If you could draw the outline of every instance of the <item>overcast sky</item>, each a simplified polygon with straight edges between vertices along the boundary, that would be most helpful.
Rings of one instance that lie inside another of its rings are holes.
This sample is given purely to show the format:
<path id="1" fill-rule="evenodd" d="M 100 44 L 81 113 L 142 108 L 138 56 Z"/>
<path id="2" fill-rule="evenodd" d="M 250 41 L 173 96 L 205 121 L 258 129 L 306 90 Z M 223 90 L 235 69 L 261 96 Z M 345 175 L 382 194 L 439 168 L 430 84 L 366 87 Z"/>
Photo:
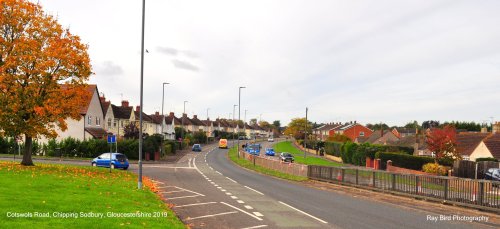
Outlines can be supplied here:
<path id="1" fill-rule="evenodd" d="M 405 1 L 319 1 L 266 0 L 232 1 L 147 0 L 145 46 L 149 53 L 145 55 L 144 108 L 147 114 L 161 110 L 162 82 L 172 83 L 166 87 L 165 112 L 183 113 L 183 101 L 187 99 L 186 113 L 205 118 L 207 107 L 211 118 L 226 117 L 233 112 L 233 104 L 238 104 L 238 87 L 243 85 L 241 116 L 248 110 L 247 119 L 259 117 L 266 121 L 280 120 L 285 125 L 292 118 L 305 116 L 305 106 L 309 107 L 309 119 L 318 122 L 328 122 L 356 120 L 363 123 L 385 122 L 391 125 L 403 125 L 410 120 L 463 120 L 481 122 L 493 117 L 500 121 L 500 1 L 493 0 Z M 39 0 L 46 12 L 58 16 L 59 21 L 88 44 L 94 73 L 89 82 L 97 84 L 100 91 L 116 105 L 123 98 L 135 105 L 139 103 L 141 9 L 142 0 Z"/>

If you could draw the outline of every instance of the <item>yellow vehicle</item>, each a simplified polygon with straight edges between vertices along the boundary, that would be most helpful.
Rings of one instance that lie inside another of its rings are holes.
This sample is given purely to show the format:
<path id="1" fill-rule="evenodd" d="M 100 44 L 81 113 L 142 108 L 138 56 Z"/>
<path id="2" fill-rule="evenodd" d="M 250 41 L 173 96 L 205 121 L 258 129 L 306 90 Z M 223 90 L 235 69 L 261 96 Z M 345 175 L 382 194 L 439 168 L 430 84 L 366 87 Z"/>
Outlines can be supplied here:
<path id="1" fill-rule="evenodd" d="M 227 139 L 220 139 L 219 142 L 219 148 L 222 148 L 227 149 Z"/>

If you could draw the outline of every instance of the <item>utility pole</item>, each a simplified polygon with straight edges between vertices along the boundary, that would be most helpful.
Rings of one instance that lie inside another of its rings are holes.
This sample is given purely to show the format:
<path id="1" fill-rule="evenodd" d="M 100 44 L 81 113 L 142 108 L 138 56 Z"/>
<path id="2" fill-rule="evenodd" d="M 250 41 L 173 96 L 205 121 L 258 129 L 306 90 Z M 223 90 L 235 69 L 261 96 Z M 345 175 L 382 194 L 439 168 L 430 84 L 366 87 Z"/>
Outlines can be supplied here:
<path id="1" fill-rule="evenodd" d="M 142 115 L 143 103 L 143 89 L 144 57 L 144 44 L 145 22 L 145 0 L 143 0 L 142 3 L 142 23 L 141 44 L 141 62 L 140 83 L 140 113 L 139 117 L 140 121 L 139 140 L 139 155 L 138 166 L 139 170 L 138 179 L 138 189 L 142 189 L 142 149 L 143 141 L 142 137 L 143 133 L 142 125 L 143 119 Z"/>
<path id="2" fill-rule="evenodd" d="M 189 101 L 184 101 L 184 105 L 182 117 L 181 122 L 182 129 L 181 130 L 181 149 L 183 148 L 184 136 L 184 119 L 185 109 L 186 103 Z"/>
<path id="3" fill-rule="evenodd" d="M 239 159 L 239 144 L 240 146 L 239 138 L 240 140 L 239 131 L 239 121 L 241 120 L 240 116 L 241 104 L 241 89 L 246 88 L 240 86 L 239 89 L 239 96 L 238 113 L 239 113 L 238 116 L 238 121 L 237 125 L 238 129 L 237 132 L 238 136 L 237 145 L 237 153 Z"/>
<path id="4" fill-rule="evenodd" d="M 305 131 L 304 146 L 304 150 L 305 148 L 304 155 L 304 160 L 306 157 L 306 153 L 307 149 L 306 145 L 307 137 L 307 124 L 308 120 L 307 122 L 308 111 L 308 107 L 306 107 L 306 111 L 305 124 Z"/>
<path id="5" fill-rule="evenodd" d="M 164 133 L 164 124 L 165 120 L 164 113 L 164 95 L 165 85 L 170 84 L 166 82 L 165 81 L 162 85 L 162 108 L 161 119 L 162 117 L 161 124 L 161 137 L 162 135 L 161 143 L 161 147 L 160 151 L 162 156 L 164 152 L 163 153 L 164 148 L 163 144 L 165 136 Z"/>
<path id="6" fill-rule="evenodd" d="M 233 116 L 232 121 L 234 125 L 235 121 L 234 123 L 235 119 L 235 107 L 239 105 L 233 105 L 233 114 L 232 112 Z M 235 141 L 234 136 L 235 129 L 233 129 L 233 137 L 232 135 L 233 139 L 232 144 L 233 142 L 232 146 L 234 147 L 234 139 Z"/>

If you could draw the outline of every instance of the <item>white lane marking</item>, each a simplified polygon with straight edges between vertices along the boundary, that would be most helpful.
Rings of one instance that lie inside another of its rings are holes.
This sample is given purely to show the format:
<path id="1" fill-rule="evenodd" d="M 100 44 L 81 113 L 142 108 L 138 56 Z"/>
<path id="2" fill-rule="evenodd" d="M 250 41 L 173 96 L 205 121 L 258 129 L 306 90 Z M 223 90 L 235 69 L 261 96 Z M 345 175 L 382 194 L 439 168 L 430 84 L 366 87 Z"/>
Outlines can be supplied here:
<path id="1" fill-rule="evenodd" d="M 232 205 L 228 204 L 224 202 L 219 202 L 221 203 L 232 208 L 244 213 L 260 221 L 264 220 L 254 215 L 243 210 Z"/>
<path id="2" fill-rule="evenodd" d="M 188 204 L 184 205 L 174 206 L 174 208 L 179 208 L 193 206 L 204 205 L 218 203 L 216 202 L 205 202 L 207 203 L 202 203 Z"/>
<path id="3" fill-rule="evenodd" d="M 162 182 L 153 180 L 154 183 L 165 184 Z"/>
<path id="4" fill-rule="evenodd" d="M 185 192 L 185 190 L 175 190 L 177 191 L 173 191 L 159 192 L 165 194 L 171 193 L 184 192 Z"/>
<path id="5" fill-rule="evenodd" d="M 261 195 L 265 195 L 263 193 L 254 189 L 247 186 L 244 186 L 244 187 L 257 193 Z"/>
<path id="6" fill-rule="evenodd" d="M 213 185 L 216 187 L 218 187 L 218 185 L 216 184 Z"/>
<path id="7" fill-rule="evenodd" d="M 232 193 L 226 192 L 226 195 L 230 195 L 231 197 Z"/>
<path id="8" fill-rule="evenodd" d="M 212 170 L 214 169 L 212 167 L 208 167 Z"/>
<path id="9" fill-rule="evenodd" d="M 234 196 L 229 196 L 233 199 L 238 199 L 238 197 Z"/>
<path id="10" fill-rule="evenodd" d="M 223 174 L 218 171 L 214 171 L 217 173 L 221 175 Z"/>
<path id="11" fill-rule="evenodd" d="M 226 192 L 226 190 L 225 189 L 221 189 L 222 192 Z"/>
<path id="12" fill-rule="evenodd" d="M 226 178 L 235 183 L 238 183 L 236 181 L 228 177 L 226 177 Z"/>
<path id="13" fill-rule="evenodd" d="M 227 212 L 215 214 L 202 216 L 190 218 L 185 219 L 187 220 L 191 220 L 203 218 L 212 217 L 223 215 L 238 213 L 237 211 L 230 211 L 232 212 Z"/>
<path id="14" fill-rule="evenodd" d="M 215 184 L 215 182 L 210 182 L 211 184 Z"/>
<path id="15" fill-rule="evenodd" d="M 254 208 L 248 205 L 244 205 L 245 208 L 251 210 Z"/>
<path id="16" fill-rule="evenodd" d="M 263 215 L 259 212 L 253 212 L 254 215 L 261 217 L 263 217 Z"/>
<path id="17" fill-rule="evenodd" d="M 166 198 L 170 200 L 177 199 L 190 198 L 194 197 L 198 197 L 200 195 L 193 195 L 189 196 L 185 196 L 177 197 L 168 198 L 168 197 Z"/>
<path id="18" fill-rule="evenodd" d="M 163 166 L 147 166 L 145 167 L 152 168 L 158 168 L 173 169 L 194 169 L 196 168 L 190 167 L 179 167 Z"/>
<path id="19" fill-rule="evenodd" d="M 257 225 L 259 226 L 255 226 L 243 228 L 241 229 L 255 229 L 260 228 L 267 227 L 267 225 Z"/>
<path id="20" fill-rule="evenodd" d="M 207 181 L 211 182 L 210 178 L 209 180 L 208 178 Z"/>
<path id="21" fill-rule="evenodd" d="M 191 163 L 192 158 L 189 158 L 188 161 L 188 165 L 190 168 L 191 166 L 192 168 Z"/>
<path id="22" fill-rule="evenodd" d="M 201 196 L 206 196 L 200 193 L 189 190 L 175 186 L 177 188 L 181 190 L 185 190 L 185 191 L 193 193 Z"/>
<path id="23" fill-rule="evenodd" d="M 329 223 L 328 222 L 320 219 L 305 212 L 291 206 L 283 202 L 279 201 L 279 203 L 280 203 L 299 212 L 303 214 L 319 221 L 325 224 Z"/>
<path id="24" fill-rule="evenodd" d="M 221 189 L 223 188 L 219 186 L 216 188 Z"/>
<path id="25" fill-rule="evenodd" d="M 246 203 L 245 202 L 241 200 L 237 200 L 238 203 L 242 204 Z"/>

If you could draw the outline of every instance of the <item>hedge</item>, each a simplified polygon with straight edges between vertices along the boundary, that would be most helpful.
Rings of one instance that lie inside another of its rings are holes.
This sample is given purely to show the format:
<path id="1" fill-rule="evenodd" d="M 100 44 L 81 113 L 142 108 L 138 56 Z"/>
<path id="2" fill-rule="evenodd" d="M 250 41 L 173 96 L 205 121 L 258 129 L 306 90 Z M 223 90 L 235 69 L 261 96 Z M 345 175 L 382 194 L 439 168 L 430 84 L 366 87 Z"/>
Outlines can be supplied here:
<path id="1" fill-rule="evenodd" d="M 485 161 L 489 161 L 498 162 L 498 160 L 494 158 L 490 157 L 486 158 L 478 158 L 475 160 L 476 162 Z"/>
<path id="2" fill-rule="evenodd" d="M 434 158 L 430 157 L 418 156 L 409 155 L 404 153 L 399 152 L 378 152 L 375 154 L 375 158 L 380 159 L 384 168 L 385 168 L 386 163 L 389 159 L 390 160 L 392 161 L 392 165 L 399 167 L 416 170 L 422 170 L 422 166 L 428 163 L 434 163 Z"/>
<path id="3" fill-rule="evenodd" d="M 325 153 L 331 155 L 339 157 L 341 156 L 341 150 L 343 143 L 339 142 L 330 142 L 326 141 L 325 144 L 324 149 L 325 147 Z"/>

